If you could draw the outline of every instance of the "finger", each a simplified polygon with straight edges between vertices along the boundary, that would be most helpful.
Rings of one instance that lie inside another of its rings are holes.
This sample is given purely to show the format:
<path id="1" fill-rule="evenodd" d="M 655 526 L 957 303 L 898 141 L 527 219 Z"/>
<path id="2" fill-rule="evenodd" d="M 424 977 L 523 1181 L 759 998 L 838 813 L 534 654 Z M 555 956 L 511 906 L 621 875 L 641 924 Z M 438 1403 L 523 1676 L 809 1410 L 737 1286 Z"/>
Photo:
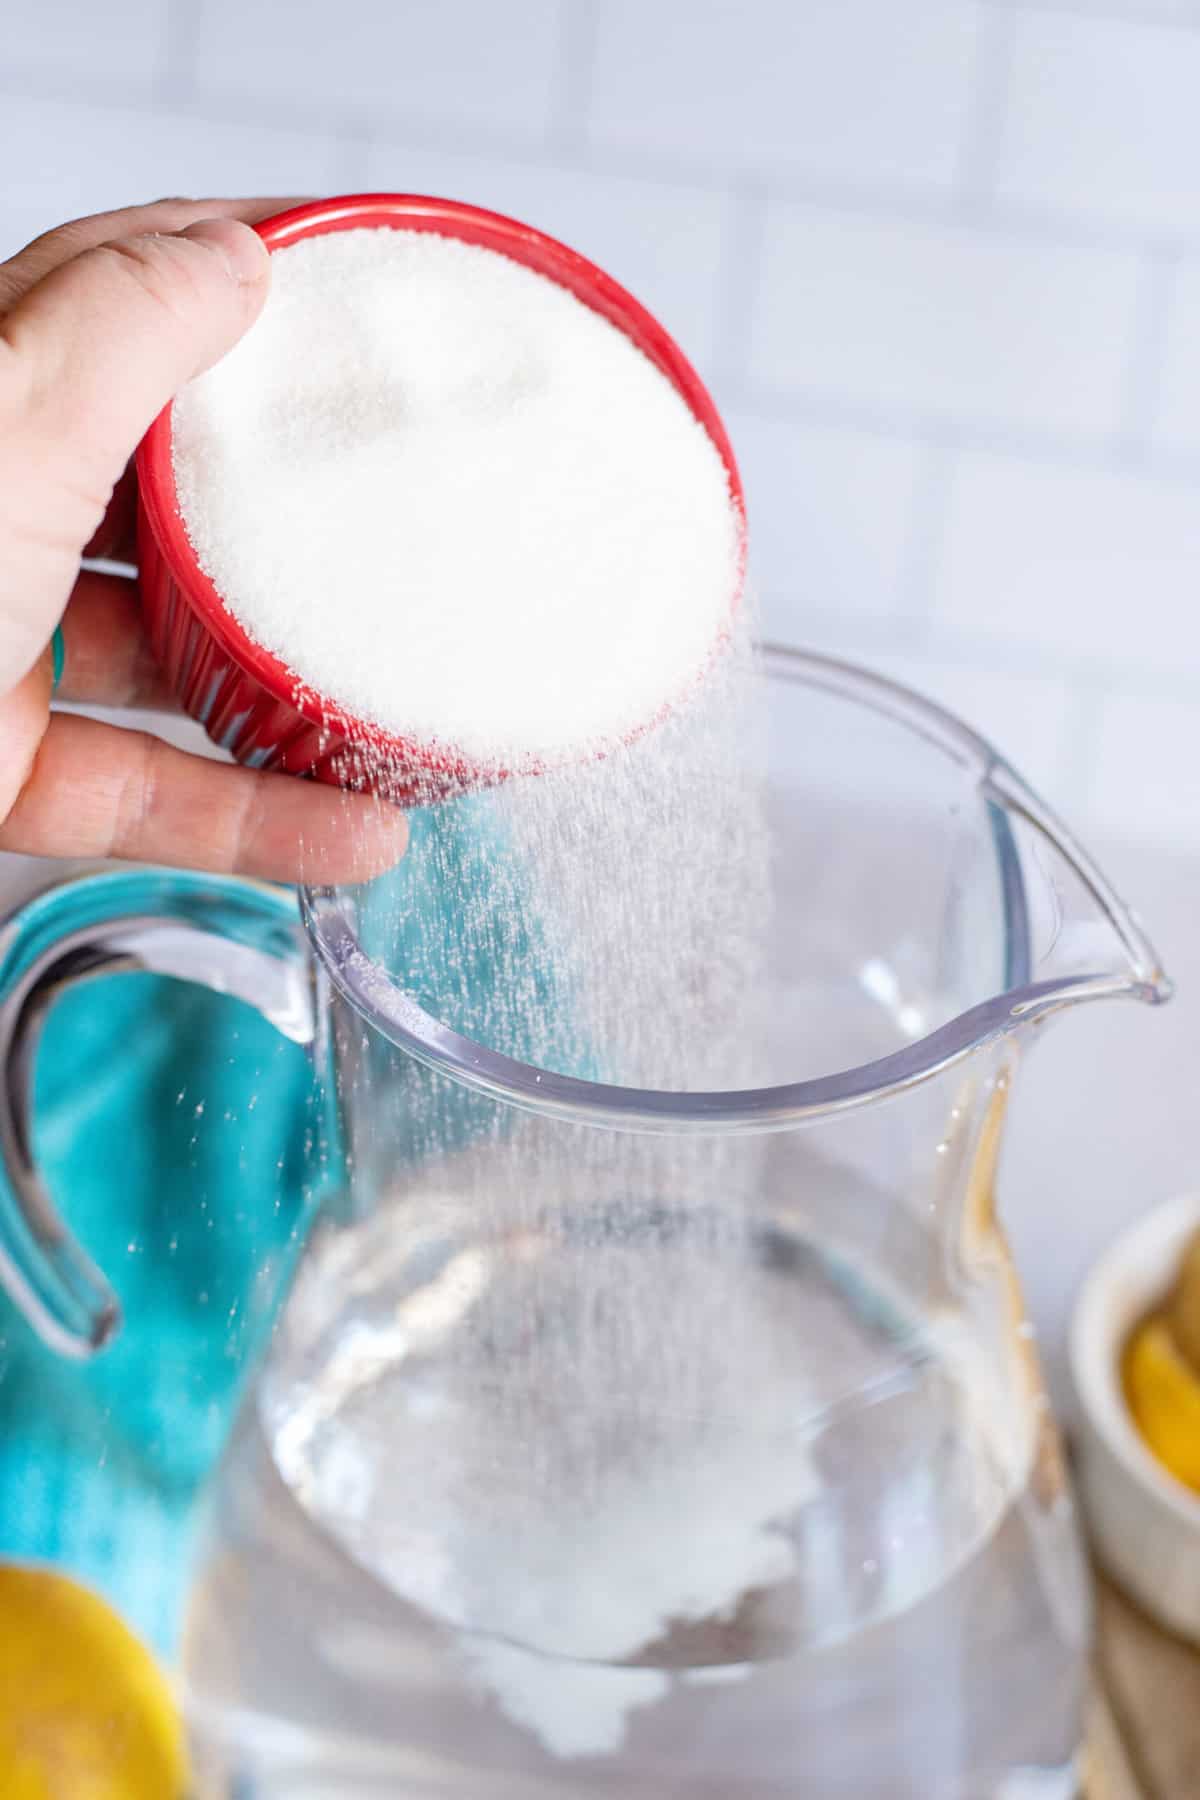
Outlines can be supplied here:
<path id="1" fill-rule="evenodd" d="M 408 839 L 404 815 L 384 802 L 283 775 L 248 770 L 193 757 L 145 733 L 121 730 L 84 717 L 61 714 L 52 719 L 38 749 L 31 774 L 0 832 L 0 849 L 49 857 L 108 858 L 177 865 L 215 873 L 237 872 L 267 880 L 341 883 L 364 880 L 391 866 L 403 853 Z"/>
<path id="2" fill-rule="evenodd" d="M 246 225 L 228 218 L 193 223 L 180 235 L 130 238 L 88 250 L 41 280 L 0 323 L 0 692 L 28 670 L 46 642 L 74 580 L 79 555 L 98 530 L 113 489 L 136 443 L 159 411 L 187 381 L 219 359 L 257 317 L 267 294 L 269 256 L 261 239 Z"/>
<path id="3" fill-rule="evenodd" d="M 118 577 L 85 570 L 80 575 L 63 618 L 63 671 L 56 697 L 74 703 L 177 710 L 177 703 L 155 659 L 146 636 L 135 583 Z"/>
<path id="4" fill-rule="evenodd" d="M 0 268 L 0 313 L 37 280 L 83 250 L 129 233 L 177 231 L 203 218 L 229 216 L 254 224 L 305 202 L 298 197 L 194 200 L 174 199 L 82 218 L 45 234 Z M 136 553 L 136 478 L 131 462 L 119 479 L 101 525 L 84 551 L 84 556 L 134 562 Z"/>
<path id="5" fill-rule="evenodd" d="M 85 557 L 134 563 L 136 559 L 136 529 L 137 487 L 135 467 L 131 459 L 118 479 L 100 525 L 82 552 Z"/>
<path id="6" fill-rule="evenodd" d="M 63 448 L 82 473 L 101 463 L 107 491 L 111 489 L 143 432 L 177 389 L 224 354 L 251 323 L 265 301 L 270 257 L 260 237 L 243 222 L 228 217 L 195 221 L 176 234 L 145 234 L 111 240 L 87 250 L 39 280 L 0 323 L 0 341 L 9 348 L 7 379 L 26 401 L 18 422 L 57 441 L 65 430 L 80 432 L 82 441 Z"/>
<path id="7" fill-rule="evenodd" d="M 131 236 L 179 232 L 204 218 L 227 217 L 254 224 L 303 203 L 298 198 L 175 199 L 100 213 L 63 224 L 41 235 L 0 266 L 0 314 L 6 311 L 40 279 L 88 249 Z"/>
<path id="8" fill-rule="evenodd" d="M 52 681 L 52 659 L 49 650 L 0 703 L 0 821 L 4 818 L 32 774 L 38 748 L 48 724 Z"/>

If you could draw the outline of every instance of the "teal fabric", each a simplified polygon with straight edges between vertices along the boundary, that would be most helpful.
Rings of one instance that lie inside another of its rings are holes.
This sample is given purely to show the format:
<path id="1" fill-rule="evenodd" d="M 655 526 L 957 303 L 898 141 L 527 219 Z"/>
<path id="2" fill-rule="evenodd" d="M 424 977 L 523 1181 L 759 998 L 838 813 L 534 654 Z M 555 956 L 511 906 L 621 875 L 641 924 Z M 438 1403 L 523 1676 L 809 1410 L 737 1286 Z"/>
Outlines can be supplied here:
<path id="1" fill-rule="evenodd" d="M 65 1360 L 42 1344 L 0 1288 L 0 1556 L 54 1562 L 100 1588 L 160 1651 L 172 1651 L 186 1585 L 196 1504 L 316 1211 L 342 1175 L 323 1092 L 306 1056 L 242 1003 L 156 976 L 123 973 L 69 990 L 50 1011 L 37 1063 L 36 1149 L 46 1180 L 68 1223 L 119 1292 L 125 1324 L 113 1343 L 88 1363 Z M 440 1017 L 511 1055 L 592 1074 L 587 1047 L 573 1039 L 563 971 L 529 902 L 525 873 L 509 854 L 485 796 L 412 815 L 410 853 L 393 873 L 359 895 L 363 944 Z M 435 1154 L 497 1128 L 496 1103 L 410 1064 L 409 1094 L 419 1099 L 402 1120 L 380 1109 L 389 1158 Z M 87 920 L 51 898 L 31 907 L 43 943 Z M 156 910 L 162 898 L 130 874 L 132 910 Z M 203 880 L 163 875 L 160 890 L 206 889 Z"/>
<path id="2" fill-rule="evenodd" d="M 159 1649 L 169 1653 L 177 1626 L 196 1497 L 225 1437 L 243 1380 L 322 1193 L 337 1171 L 310 1150 L 322 1127 L 322 1104 L 307 1056 L 242 1003 L 146 974 L 124 974 L 71 990 L 50 1012 L 37 1065 L 37 1151 L 49 1185 L 72 1228 L 114 1282 L 124 1307 L 125 1325 L 113 1344 L 89 1363 L 73 1362 L 48 1351 L 0 1291 L 0 1556 L 55 1562 L 101 1589 Z"/>

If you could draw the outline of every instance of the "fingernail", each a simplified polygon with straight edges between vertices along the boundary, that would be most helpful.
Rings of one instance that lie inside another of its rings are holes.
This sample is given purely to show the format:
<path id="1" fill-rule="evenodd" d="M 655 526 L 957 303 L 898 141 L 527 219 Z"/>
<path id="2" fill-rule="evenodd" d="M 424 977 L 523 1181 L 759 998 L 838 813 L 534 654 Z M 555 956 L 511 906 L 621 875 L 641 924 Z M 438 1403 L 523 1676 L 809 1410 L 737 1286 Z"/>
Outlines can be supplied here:
<path id="1" fill-rule="evenodd" d="M 269 266 L 269 254 L 262 240 L 252 228 L 240 221 L 225 218 L 198 221 L 184 229 L 177 235 L 209 245 L 223 255 L 235 279 L 242 284 L 255 284 L 265 279 Z"/>

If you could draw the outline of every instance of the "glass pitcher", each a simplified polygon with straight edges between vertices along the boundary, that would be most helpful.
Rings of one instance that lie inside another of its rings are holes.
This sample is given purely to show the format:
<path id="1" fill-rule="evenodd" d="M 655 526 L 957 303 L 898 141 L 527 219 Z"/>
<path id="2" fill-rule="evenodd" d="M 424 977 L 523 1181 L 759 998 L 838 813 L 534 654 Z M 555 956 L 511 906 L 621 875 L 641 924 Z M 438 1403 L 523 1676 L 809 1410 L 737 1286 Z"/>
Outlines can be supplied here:
<path id="1" fill-rule="evenodd" d="M 49 1346 L 86 1359 L 118 1328 L 118 1297 L 61 1220 L 33 1164 L 30 1095 L 38 1032 L 51 1002 L 70 984 L 116 969 L 151 969 L 243 998 L 312 1054 L 328 1099 L 311 1151 L 326 1192 L 242 1298 L 267 1340 L 209 1492 L 181 1634 L 179 1670 L 200 1796 L 679 1800 L 1067 1800 L 1076 1790 L 1090 1608 L 1066 1478 L 993 1193 L 1004 1116 L 1021 1052 L 1051 1015 L 1086 999 L 1167 997 L 1154 950 L 1091 863 L 1003 760 L 951 716 L 882 680 L 816 656 L 769 650 L 757 668 L 768 780 L 767 908 L 741 922 L 760 974 L 755 996 L 717 993 L 716 1030 L 652 1084 L 622 1043 L 621 1013 L 578 1029 L 570 968 L 527 953 L 540 916 L 522 864 L 498 850 L 515 802 L 498 791 L 415 819 L 411 854 L 392 877 L 351 889 L 289 894 L 253 884 L 132 870 L 63 887 L 10 922 L 2 949 L 0 1138 L 10 1187 L 0 1217 L 0 1275 Z M 453 921 L 482 890 L 490 910 L 466 946 Z M 604 878 L 581 831 L 579 897 Z"/>

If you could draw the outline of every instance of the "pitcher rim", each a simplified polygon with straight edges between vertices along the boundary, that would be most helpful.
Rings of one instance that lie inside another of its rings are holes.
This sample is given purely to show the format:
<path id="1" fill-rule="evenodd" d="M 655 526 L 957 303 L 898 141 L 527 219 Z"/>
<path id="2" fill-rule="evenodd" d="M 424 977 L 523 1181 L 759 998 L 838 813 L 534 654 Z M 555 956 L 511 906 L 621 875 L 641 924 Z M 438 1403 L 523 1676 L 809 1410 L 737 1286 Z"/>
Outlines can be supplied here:
<path id="1" fill-rule="evenodd" d="M 807 1080 L 746 1089 L 690 1091 L 627 1087 L 562 1074 L 520 1061 L 455 1032 L 430 1014 L 361 948 L 336 887 L 302 887 L 300 901 L 307 932 L 330 983 L 373 1029 L 425 1066 L 492 1098 L 532 1112 L 625 1130 L 726 1132 L 778 1130 L 884 1101 L 938 1075 L 985 1043 L 1072 1003 L 1121 995 L 1155 1003 L 1169 997 L 1170 985 L 1148 938 L 1084 851 L 986 738 L 937 703 L 889 678 L 840 659 L 767 642 L 761 648 L 769 674 L 825 689 L 891 718 L 936 745 L 974 775 L 988 808 L 1002 904 L 1005 988 L 914 1041 L 878 1059 Z M 1085 884 L 1124 947 L 1128 969 L 1033 982 L 1029 897 L 1012 827 L 1013 815 L 1025 817 L 1059 849 Z"/>

